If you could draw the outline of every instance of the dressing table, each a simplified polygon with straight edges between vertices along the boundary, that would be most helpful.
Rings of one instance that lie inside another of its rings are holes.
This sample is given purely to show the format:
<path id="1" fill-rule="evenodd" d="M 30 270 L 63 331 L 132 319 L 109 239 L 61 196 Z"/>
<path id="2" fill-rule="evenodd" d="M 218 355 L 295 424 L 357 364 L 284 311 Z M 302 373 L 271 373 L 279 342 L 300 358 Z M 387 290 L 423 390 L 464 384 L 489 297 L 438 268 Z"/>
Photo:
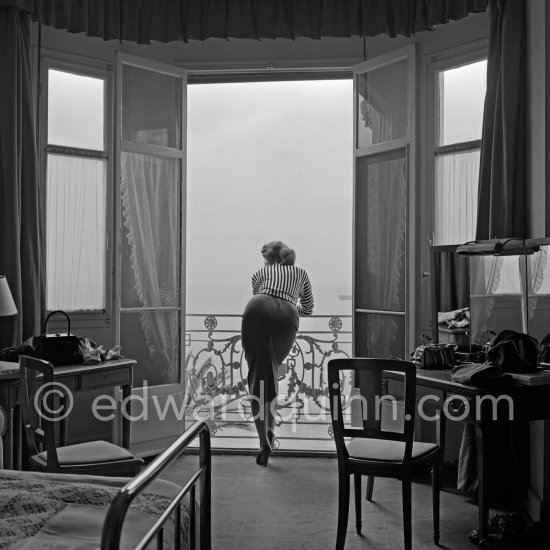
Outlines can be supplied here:
<path id="1" fill-rule="evenodd" d="M 109 391 L 117 387 L 121 387 L 123 403 L 130 396 L 133 383 L 133 371 L 136 361 L 132 359 L 118 359 L 120 360 L 107 361 L 94 365 L 69 365 L 55 367 L 55 381 L 64 384 L 71 392 L 75 392 L 102 389 Z M 3 437 L 3 456 L 5 469 L 21 469 L 21 422 L 18 404 L 19 380 L 19 368 L 18 363 L 0 361 L 0 405 L 5 417 L 5 429 Z M 130 442 L 130 420 L 128 415 L 122 415 L 121 443 L 123 447 L 129 448 Z"/>
<path id="2" fill-rule="evenodd" d="M 432 247 L 431 253 L 432 299 L 432 336 L 435 342 L 442 342 L 444 336 L 437 321 L 439 312 L 465 307 L 470 307 L 470 324 L 466 332 L 465 346 L 474 344 L 483 345 L 504 328 L 530 334 L 540 342 L 550 330 L 550 239 L 506 239 L 499 241 L 486 241 L 458 246 Z M 550 525 L 550 406 L 550 384 L 535 386 L 516 384 L 504 387 L 480 388 L 452 382 L 449 371 L 419 371 L 417 373 L 417 384 L 420 394 L 432 393 L 441 399 L 431 404 L 440 410 L 445 402 L 459 404 L 457 412 L 475 424 L 480 540 L 486 539 L 488 532 L 487 473 L 487 434 L 503 424 L 513 425 L 503 407 L 512 405 L 514 422 L 544 421 L 540 429 L 530 430 L 537 440 L 530 448 L 538 453 L 531 457 L 531 464 L 538 464 L 536 472 L 532 471 L 527 506 L 530 513 L 539 516 L 543 525 Z M 439 440 L 444 442 L 448 421 L 442 414 L 439 423 Z M 446 262 L 455 264 L 453 277 L 443 274 L 442 265 Z M 493 418 L 490 397 L 500 399 L 497 418 Z M 387 379 L 395 381 L 399 378 L 389 372 Z M 442 299 L 447 295 L 452 301 L 444 305 Z M 476 406 L 481 398 L 483 405 Z"/>

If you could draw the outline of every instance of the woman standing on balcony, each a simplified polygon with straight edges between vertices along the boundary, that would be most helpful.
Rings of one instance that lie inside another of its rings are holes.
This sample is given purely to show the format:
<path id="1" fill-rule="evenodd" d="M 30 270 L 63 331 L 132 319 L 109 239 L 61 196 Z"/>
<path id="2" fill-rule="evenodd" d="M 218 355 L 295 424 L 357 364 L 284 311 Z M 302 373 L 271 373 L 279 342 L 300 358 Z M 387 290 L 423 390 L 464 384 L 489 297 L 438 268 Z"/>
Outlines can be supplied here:
<path id="1" fill-rule="evenodd" d="M 305 270 L 294 265 L 296 256 L 295 251 L 280 241 L 273 241 L 264 245 L 261 250 L 265 265 L 252 276 L 253 296 L 244 310 L 242 322 L 242 343 L 249 370 L 248 379 L 249 393 L 252 397 L 251 407 L 260 442 L 260 448 L 256 458 L 256 463 L 266 467 L 275 437 L 275 412 L 278 378 L 278 368 L 292 348 L 299 326 L 299 317 L 312 315 L 314 302 L 309 278 Z"/>

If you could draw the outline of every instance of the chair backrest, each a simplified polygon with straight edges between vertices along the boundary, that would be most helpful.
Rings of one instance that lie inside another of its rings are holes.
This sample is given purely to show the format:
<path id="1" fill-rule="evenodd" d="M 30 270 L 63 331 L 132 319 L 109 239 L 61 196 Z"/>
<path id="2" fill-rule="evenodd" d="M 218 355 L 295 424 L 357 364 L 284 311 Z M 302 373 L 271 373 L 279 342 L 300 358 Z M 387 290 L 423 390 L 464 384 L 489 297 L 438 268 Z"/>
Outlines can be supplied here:
<path id="1" fill-rule="evenodd" d="M 413 440 L 416 403 L 416 368 L 412 363 L 395 359 L 355 358 L 331 359 L 328 364 L 328 378 L 332 426 L 338 455 L 347 458 L 348 454 L 344 441 L 344 437 L 358 437 L 382 439 L 405 442 L 403 462 L 410 460 Z M 385 395 L 383 384 L 383 371 L 403 371 L 405 380 L 403 413 L 404 419 L 402 431 L 391 431 L 382 429 L 382 403 L 390 403 L 392 410 L 397 404 L 397 399 L 393 396 Z M 344 418 L 350 416 L 350 410 L 352 406 L 361 412 L 361 427 L 345 427 Z M 359 392 L 347 398 L 343 398 L 342 391 L 345 374 L 341 371 L 349 371 L 352 384 Z"/>
<path id="2" fill-rule="evenodd" d="M 57 440 L 56 433 L 64 429 L 64 422 L 66 401 L 62 386 L 54 383 L 54 367 L 46 361 L 28 356 L 20 356 L 19 361 L 20 387 L 20 401 L 21 413 L 28 451 L 30 455 L 46 450 L 47 456 L 47 471 L 60 471 L 57 453 Z"/>

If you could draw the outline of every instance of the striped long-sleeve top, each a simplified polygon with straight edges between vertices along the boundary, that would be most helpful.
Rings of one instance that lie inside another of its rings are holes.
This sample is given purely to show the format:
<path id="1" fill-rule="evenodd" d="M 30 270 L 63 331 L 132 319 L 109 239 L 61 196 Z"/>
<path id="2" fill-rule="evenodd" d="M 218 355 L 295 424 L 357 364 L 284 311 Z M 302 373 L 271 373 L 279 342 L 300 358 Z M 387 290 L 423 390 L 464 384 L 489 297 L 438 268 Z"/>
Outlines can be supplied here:
<path id="1" fill-rule="evenodd" d="M 304 269 L 292 265 L 270 264 L 263 267 L 252 276 L 252 286 L 253 294 L 267 294 L 285 299 L 296 305 L 298 312 L 301 317 L 310 316 L 313 312 L 314 301 L 309 277 Z"/>

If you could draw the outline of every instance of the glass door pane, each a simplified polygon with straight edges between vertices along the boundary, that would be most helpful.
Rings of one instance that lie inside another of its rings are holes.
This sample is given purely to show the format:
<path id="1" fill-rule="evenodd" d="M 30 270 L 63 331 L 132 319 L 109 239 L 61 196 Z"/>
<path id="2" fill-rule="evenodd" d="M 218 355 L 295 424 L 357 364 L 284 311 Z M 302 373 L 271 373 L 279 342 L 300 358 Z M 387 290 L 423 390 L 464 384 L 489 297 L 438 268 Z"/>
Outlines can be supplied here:
<path id="1" fill-rule="evenodd" d="M 130 65 L 124 65 L 122 69 L 122 140 L 164 147 L 180 148 L 182 143 L 181 120 L 181 78 Z"/>
<path id="2" fill-rule="evenodd" d="M 182 378 L 181 367 L 181 345 L 185 322 L 182 313 L 184 298 L 184 209 L 185 141 L 182 137 L 185 73 L 182 69 L 121 55 L 118 76 L 118 140 L 120 149 L 119 166 L 118 309 L 118 333 L 124 354 L 139 361 L 135 373 L 135 386 L 171 384 L 179 384 Z"/>
<path id="3" fill-rule="evenodd" d="M 405 278 L 407 203 L 407 171 L 405 150 L 374 157 L 365 157 L 357 159 L 356 172 L 356 227 L 357 231 L 356 246 L 357 271 L 356 284 L 356 307 L 363 309 L 405 312 Z"/>
<path id="4" fill-rule="evenodd" d="M 140 350 L 139 357 L 147 356 L 135 373 L 143 380 L 148 380 L 149 385 L 179 381 L 179 331 L 181 291 L 180 287 L 181 271 L 181 209 L 180 160 L 141 154 L 123 152 L 121 156 L 121 231 L 121 314 L 121 342 L 128 356 L 136 357 L 136 345 Z"/>
<path id="5" fill-rule="evenodd" d="M 407 79 L 408 69 L 408 60 L 405 58 L 379 68 L 357 75 L 357 120 L 357 147 L 361 148 L 406 137 L 408 133 L 408 115 L 407 111 L 408 93 L 407 87 L 402 84 Z"/>
<path id="6" fill-rule="evenodd" d="M 404 357 L 406 296 L 407 183 L 407 161 L 405 149 L 373 157 L 357 158 L 356 173 L 356 256 L 355 301 L 358 312 L 356 328 L 358 352 L 363 356 L 386 357 Z"/>
<path id="7" fill-rule="evenodd" d="M 408 48 L 362 63 L 355 68 L 355 173 L 354 278 L 354 353 L 358 356 L 407 358 L 413 323 L 408 313 L 414 311 L 414 279 L 410 251 L 414 249 L 414 237 L 407 229 L 412 225 L 414 198 L 414 134 L 414 48 Z"/>

